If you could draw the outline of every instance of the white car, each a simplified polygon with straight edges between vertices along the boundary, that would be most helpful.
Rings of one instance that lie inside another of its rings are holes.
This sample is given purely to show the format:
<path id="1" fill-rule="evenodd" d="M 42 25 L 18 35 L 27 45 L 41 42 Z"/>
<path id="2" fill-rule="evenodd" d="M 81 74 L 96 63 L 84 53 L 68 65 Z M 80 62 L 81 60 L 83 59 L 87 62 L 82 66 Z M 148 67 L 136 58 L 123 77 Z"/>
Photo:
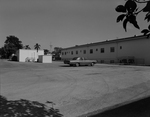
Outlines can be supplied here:
<path id="1" fill-rule="evenodd" d="M 92 66 L 98 62 L 95 60 L 88 60 L 83 57 L 75 57 L 71 60 L 64 60 L 64 64 L 69 64 L 71 66 L 75 66 L 88 65 Z"/>

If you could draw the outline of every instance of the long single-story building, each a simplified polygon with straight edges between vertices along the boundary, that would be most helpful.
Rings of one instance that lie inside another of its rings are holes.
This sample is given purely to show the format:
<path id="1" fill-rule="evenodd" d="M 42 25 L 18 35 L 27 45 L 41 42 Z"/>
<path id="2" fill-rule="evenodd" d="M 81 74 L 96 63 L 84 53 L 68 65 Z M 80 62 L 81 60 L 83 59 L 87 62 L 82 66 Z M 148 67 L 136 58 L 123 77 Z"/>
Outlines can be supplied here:
<path id="1" fill-rule="evenodd" d="M 150 65 L 150 36 L 149 38 L 146 36 L 141 35 L 139 36 L 128 37 L 126 38 L 116 39 L 99 42 L 88 44 L 80 45 L 72 46 L 74 47 L 64 48 L 62 49 L 61 56 L 62 60 L 67 59 L 71 59 L 78 56 L 84 57 L 88 59 L 95 59 L 100 63 L 126 63 L 135 64 Z"/>

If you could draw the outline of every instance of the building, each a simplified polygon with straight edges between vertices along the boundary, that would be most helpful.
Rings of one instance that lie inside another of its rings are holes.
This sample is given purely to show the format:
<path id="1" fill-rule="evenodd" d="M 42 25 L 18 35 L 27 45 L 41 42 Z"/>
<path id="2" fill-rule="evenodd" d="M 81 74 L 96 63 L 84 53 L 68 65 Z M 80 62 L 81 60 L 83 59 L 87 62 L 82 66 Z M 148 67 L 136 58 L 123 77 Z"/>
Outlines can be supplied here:
<path id="1" fill-rule="evenodd" d="M 141 36 L 136 36 L 125 38 L 110 40 L 94 43 L 81 45 L 77 45 L 72 47 L 62 49 L 62 50 L 61 54 L 62 60 L 67 59 L 72 59 L 73 57 L 80 56 L 84 57 L 88 59 L 95 59 L 100 63 L 120 63 L 141 64 L 150 65 L 150 37 L 148 38 L 147 36 L 139 35 Z"/>
<path id="2" fill-rule="evenodd" d="M 24 62 L 37 61 L 39 57 L 39 55 L 44 55 L 44 50 L 38 50 L 38 53 L 37 50 L 33 50 L 23 49 L 19 49 L 16 54 L 17 56 L 17 60 L 20 62 Z"/>
<path id="3" fill-rule="evenodd" d="M 52 63 L 52 55 L 39 55 L 39 62 L 44 63 Z"/>

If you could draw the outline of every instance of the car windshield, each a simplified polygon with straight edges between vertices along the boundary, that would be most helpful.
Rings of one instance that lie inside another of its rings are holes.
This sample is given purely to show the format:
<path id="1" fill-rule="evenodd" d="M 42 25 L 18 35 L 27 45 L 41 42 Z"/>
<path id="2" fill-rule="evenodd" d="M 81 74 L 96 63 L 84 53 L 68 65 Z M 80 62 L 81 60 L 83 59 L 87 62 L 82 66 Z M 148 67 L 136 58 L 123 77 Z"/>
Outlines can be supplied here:
<path id="1" fill-rule="evenodd" d="M 79 57 L 75 57 L 71 60 L 77 60 L 78 58 Z"/>

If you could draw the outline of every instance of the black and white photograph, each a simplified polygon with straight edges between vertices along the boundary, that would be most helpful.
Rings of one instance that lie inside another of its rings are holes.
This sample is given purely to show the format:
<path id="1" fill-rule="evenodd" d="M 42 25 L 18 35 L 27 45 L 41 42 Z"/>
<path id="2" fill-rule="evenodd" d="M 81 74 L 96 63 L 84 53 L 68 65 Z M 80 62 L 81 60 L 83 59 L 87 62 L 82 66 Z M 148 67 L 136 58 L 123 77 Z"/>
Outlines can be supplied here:
<path id="1" fill-rule="evenodd" d="M 150 117 L 150 0 L 0 0 L 0 117 Z"/>

